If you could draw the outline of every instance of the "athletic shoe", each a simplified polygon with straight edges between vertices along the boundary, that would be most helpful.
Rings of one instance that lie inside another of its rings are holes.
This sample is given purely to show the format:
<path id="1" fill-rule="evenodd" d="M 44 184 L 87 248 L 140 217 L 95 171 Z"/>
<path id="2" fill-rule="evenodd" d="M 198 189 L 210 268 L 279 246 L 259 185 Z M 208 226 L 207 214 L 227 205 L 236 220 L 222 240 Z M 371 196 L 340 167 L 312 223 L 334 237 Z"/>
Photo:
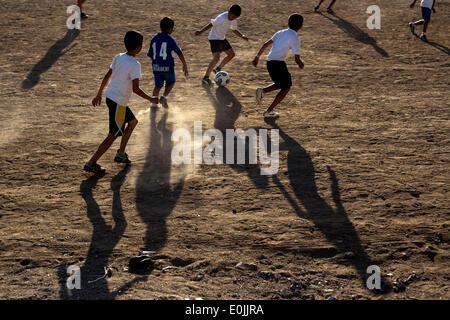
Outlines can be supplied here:
<path id="1" fill-rule="evenodd" d="M 409 23 L 410 31 L 411 29 L 412 34 L 415 34 L 415 25 L 413 23 Z"/>
<path id="2" fill-rule="evenodd" d="M 220 69 L 222 68 L 218 67 L 214 69 L 213 68 L 213 72 L 216 74 L 222 70 Z"/>
<path id="3" fill-rule="evenodd" d="M 429 41 L 426 36 L 425 34 L 422 34 L 420 37 L 421 40 L 425 42 L 429 42 Z"/>
<path id="4" fill-rule="evenodd" d="M 264 113 L 264 117 L 267 118 L 275 118 L 279 117 L 279 114 L 276 112 L 272 110 L 272 111 L 269 112 L 265 111 Z"/>
<path id="5" fill-rule="evenodd" d="M 331 8 L 327 8 L 327 12 L 330 14 L 334 14 L 334 12 Z"/>
<path id="6" fill-rule="evenodd" d="M 96 174 L 101 174 L 105 173 L 106 169 L 100 166 L 99 164 L 95 163 L 92 165 L 91 165 L 87 162 L 85 164 L 83 169 L 88 172 L 92 172 Z"/>
<path id="7" fill-rule="evenodd" d="M 261 104 L 264 94 L 264 92 L 262 88 L 258 88 L 257 90 L 256 88 L 256 100 L 257 104 Z"/>
<path id="8" fill-rule="evenodd" d="M 80 15 L 81 19 L 87 19 L 88 18 L 88 14 L 87 16 L 84 12 L 81 12 Z"/>
<path id="9" fill-rule="evenodd" d="M 165 96 L 161 96 L 159 100 L 159 101 L 162 105 L 163 107 L 167 109 L 169 107 L 167 102 L 167 98 Z"/>
<path id="10" fill-rule="evenodd" d="M 209 77 L 204 77 L 202 80 L 202 84 L 204 85 L 211 86 L 213 85 L 212 82 Z"/>
<path id="11" fill-rule="evenodd" d="M 131 162 L 128 157 L 127 153 L 125 153 L 122 155 L 119 154 L 119 150 L 117 150 L 116 157 L 115 155 L 114 161 L 120 163 L 124 163 L 128 164 L 131 163 Z"/>
<path id="12" fill-rule="evenodd" d="M 319 8 L 319 6 L 316 6 L 314 9 L 315 12 L 317 12 Z"/>

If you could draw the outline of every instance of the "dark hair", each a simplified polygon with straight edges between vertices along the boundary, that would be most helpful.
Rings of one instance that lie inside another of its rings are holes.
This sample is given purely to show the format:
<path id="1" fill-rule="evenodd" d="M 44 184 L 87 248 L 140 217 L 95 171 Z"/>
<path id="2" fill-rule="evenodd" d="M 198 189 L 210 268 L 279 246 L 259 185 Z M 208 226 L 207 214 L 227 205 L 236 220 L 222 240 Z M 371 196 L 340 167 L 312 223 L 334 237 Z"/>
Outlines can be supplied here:
<path id="1" fill-rule="evenodd" d="M 289 27 L 294 30 L 296 31 L 300 29 L 303 25 L 303 17 L 299 14 L 292 14 L 289 18 Z"/>
<path id="2" fill-rule="evenodd" d="M 131 51 L 135 49 L 139 46 L 143 44 L 143 37 L 139 32 L 135 31 L 128 31 L 125 36 L 124 39 L 124 43 L 127 50 L 127 51 Z"/>
<path id="3" fill-rule="evenodd" d="M 170 29 L 174 27 L 174 21 L 171 19 L 167 17 L 164 17 L 160 22 L 160 28 L 162 32 L 168 31 Z"/>
<path id="4" fill-rule="evenodd" d="M 231 14 L 233 14 L 238 17 L 241 15 L 242 10 L 240 6 L 236 4 L 232 6 L 229 10 Z"/>

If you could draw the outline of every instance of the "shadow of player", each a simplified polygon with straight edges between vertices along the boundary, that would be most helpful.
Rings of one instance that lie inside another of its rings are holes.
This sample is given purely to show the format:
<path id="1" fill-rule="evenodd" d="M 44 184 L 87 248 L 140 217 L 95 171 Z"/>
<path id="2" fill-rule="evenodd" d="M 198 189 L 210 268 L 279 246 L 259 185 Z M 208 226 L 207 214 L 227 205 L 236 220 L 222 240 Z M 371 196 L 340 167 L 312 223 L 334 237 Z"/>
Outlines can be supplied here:
<path id="1" fill-rule="evenodd" d="M 234 95 L 225 87 L 218 87 L 215 92 L 215 94 L 213 94 L 210 87 L 204 87 L 210 101 L 216 112 L 215 115 L 214 128 L 222 132 L 223 136 L 223 163 L 226 163 L 227 145 L 226 129 L 235 129 L 235 123 L 239 117 L 242 109 L 242 105 Z M 249 164 L 249 139 L 246 137 L 245 144 L 245 164 L 237 164 L 236 160 L 238 155 L 237 138 L 234 138 L 234 158 L 234 163 L 229 165 L 230 167 L 239 172 L 247 172 L 248 176 L 257 187 L 262 189 L 267 187 L 268 183 L 268 177 L 260 174 L 261 167 L 256 164 Z M 257 133 L 259 128 L 251 128 L 256 130 Z"/>
<path id="2" fill-rule="evenodd" d="M 450 48 L 449 48 L 445 46 L 432 41 L 428 41 L 430 42 L 424 42 L 427 44 L 439 50 L 448 55 L 450 55 Z M 420 36 L 414 33 L 415 37 L 418 37 L 416 38 L 420 39 Z"/>
<path id="3" fill-rule="evenodd" d="M 22 88 L 27 90 L 32 88 L 40 81 L 40 76 L 51 68 L 59 58 L 65 54 L 78 44 L 75 44 L 66 50 L 64 50 L 80 35 L 80 31 L 76 29 L 68 30 L 65 36 L 54 43 L 48 50 L 44 57 L 40 61 L 35 64 L 25 80 L 22 83 Z"/>
<path id="4" fill-rule="evenodd" d="M 108 260 L 114 249 L 125 231 L 127 224 L 123 211 L 120 190 L 131 167 L 127 166 L 111 179 L 111 189 L 113 193 L 112 215 L 114 222 L 114 226 L 108 225 L 102 216 L 100 208 L 93 195 L 93 191 L 102 175 L 94 175 L 81 183 L 80 188 L 81 195 L 87 206 L 87 215 L 93 227 L 93 231 L 90 245 L 86 259 L 80 269 L 81 281 L 81 290 L 73 289 L 70 295 L 67 289 L 65 281 L 61 281 L 60 295 L 61 299 L 113 299 L 117 294 L 109 291 L 108 285 L 106 277 L 101 277 L 104 275 L 105 267 L 108 267 Z M 67 278 L 66 267 L 62 266 L 59 271 L 60 281 Z"/>
<path id="5" fill-rule="evenodd" d="M 353 252 L 355 256 L 351 256 L 343 263 L 352 265 L 356 270 L 363 285 L 365 288 L 368 275 L 366 272 L 368 267 L 376 264 L 368 255 L 362 246 L 361 241 L 355 228 L 351 222 L 341 200 L 338 180 L 334 171 L 329 167 L 327 167 L 331 182 L 332 197 L 336 207 L 335 211 L 319 194 L 315 179 L 315 170 L 310 156 L 304 148 L 296 141 L 292 138 L 272 120 L 265 121 L 274 128 L 279 130 L 279 134 L 283 141 L 280 145 L 280 150 L 288 150 L 287 160 L 288 172 L 291 187 L 295 194 L 295 198 L 292 197 L 276 175 L 272 176 L 274 182 L 279 188 L 299 217 L 312 221 L 315 225 L 325 237 L 329 243 L 332 243 L 337 250 L 329 253 L 317 252 L 317 256 L 333 256 L 340 253 Z M 387 285 L 386 281 L 382 280 Z"/>
<path id="6" fill-rule="evenodd" d="M 384 57 L 389 57 L 389 54 L 382 48 L 378 45 L 375 39 L 368 34 L 352 23 L 346 20 L 335 14 L 332 15 L 337 19 L 331 18 L 331 17 L 320 12 L 317 13 L 326 18 L 332 22 L 342 30 L 350 37 L 362 43 L 373 46 L 373 47 L 378 53 Z"/>
<path id="7" fill-rule="evenodd" d="M 173 145 L 171 138 L 172 134 L 172 130 L 167 123 L 168 113 L 164 113 L 158 123 L 156 122 L 157 112 L 153 107 L 150 114 L 150 144 L 143 169 L 137 180 L 136 187 L 136 204 L 137 210 L 147 228 L 145 239 L 144 250 L 153 251 L 159 251 L 164 247 L 167 241 L 167 229 L 166 220 L 174 208 L 183 189 L 185 176 L 184 171 L 184 167 L 176 168 L 180 170 L 181 176 L 176 178 L 177 180 L 175 184 L 171 184 L 172 163 L 171 156 Z"/>

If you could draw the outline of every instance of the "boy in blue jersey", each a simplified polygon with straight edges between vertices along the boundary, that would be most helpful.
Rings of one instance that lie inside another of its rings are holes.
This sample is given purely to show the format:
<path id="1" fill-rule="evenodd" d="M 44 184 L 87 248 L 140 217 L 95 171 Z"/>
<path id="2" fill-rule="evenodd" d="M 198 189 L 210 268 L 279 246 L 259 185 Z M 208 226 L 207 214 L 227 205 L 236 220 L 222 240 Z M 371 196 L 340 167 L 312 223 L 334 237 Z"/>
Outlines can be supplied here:
<path id="1" fill-rule="evenodd" d="M 183 53 L 174 37 L 171 35 L 174 29 L 174 21 L 166 16 L 160 22 L 160 26 L 161 32 L 157 34 L 152 38 L 147 55 L 152 59 L 152 65 L 155 82 L 155 87 L 152 95 L 158 97 L 161 89 L 165 83 L 165 89 L 163 94 L 160 98 L 160 103 L 166 108 L 168 108 L 167 97 L 175 85 L 176 80 L 174 68 L 174 59 L 172 53 L 174 52 L 177 54 L 183 65 L 183 71 L 186 77 L 188 74 L 188 68 Z M 158 104 L 152 104 L 152 107 L 158 107 Z"/>

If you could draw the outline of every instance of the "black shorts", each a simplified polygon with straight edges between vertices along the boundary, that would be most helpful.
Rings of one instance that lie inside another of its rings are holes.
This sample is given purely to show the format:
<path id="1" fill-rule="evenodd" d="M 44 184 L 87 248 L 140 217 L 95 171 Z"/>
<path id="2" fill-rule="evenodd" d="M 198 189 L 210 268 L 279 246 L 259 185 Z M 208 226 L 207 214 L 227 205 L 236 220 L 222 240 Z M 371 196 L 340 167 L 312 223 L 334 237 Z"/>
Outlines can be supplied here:
<path id="1" fill-rule="evenodd" d="M 106 98 L 106 103 L 108 107 L 109 111 L 109 133 L 114 136 L 121 136 L 124 134 L 125 124 L 135 119 L 134 115 L 129 107 L 120 105 L 108 98 Z"/>
<path id="2" fill-rule="evenodd" d="M 291 75 L 288 70 L 287 67 L 286 63 L 283 61 L 277 61 L 273 60 L 271 61 L 267 61 L 267 67 L 269 74 L 271 78 L 274 82 L 276 86 L 281 88 L 282 89 L 287 89 L 291 87 L 292 87 L 292 80 Z"/>
<path id="3" fill-rule="evenodd" d="M 228 40 L 224 39 L 226 40 L 209 40 L 210 42 L 211 49 L 212 53 L 221 52 L 228 51 L 226 50 L 232 49 L 232 47 L 228 41 Z"/>

